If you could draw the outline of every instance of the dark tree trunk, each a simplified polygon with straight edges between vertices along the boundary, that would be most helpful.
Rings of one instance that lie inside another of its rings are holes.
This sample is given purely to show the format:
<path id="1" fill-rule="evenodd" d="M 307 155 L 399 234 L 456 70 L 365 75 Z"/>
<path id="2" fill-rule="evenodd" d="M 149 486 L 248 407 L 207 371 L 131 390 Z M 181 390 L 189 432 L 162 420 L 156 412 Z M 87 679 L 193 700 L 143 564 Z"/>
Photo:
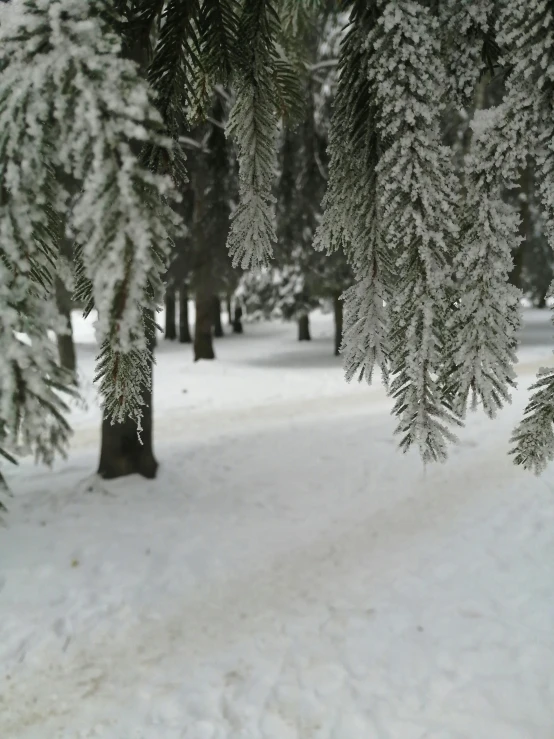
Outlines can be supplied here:
<path id="1" fill-rule="evenodd" d="M 520 233 L 522 240 L 516 249 L 512 254 L 513 260 L 513 267 L 509 275 L 509 282 L 516 287 L 522 289 L 522 278 L 527 242 L 531 236 L 532 229 L 530 207 L 529 203 L 530 189 L 530 178 L 531 174 L 528 162 L 520 174 L 520 213 L 521 217 L 520 226 Z"/>
<path id="2" fill-rule="evenodd" d="M 177 338 L 176 323 L 176 305 L 175 292 L 173 288 L 168 287 L 165 296 L 165 338 L 169 340 L 174 340 Z"/>
<path id="3" fill-rule="evenodd" d="M 192 343 L 192 339 L 189 326 L 188 305 L 188 285 L 184 282 L 181 286 L 179 293 L 179 341 L 182 343 Z"/>
<path id="4" fill-rule="evenodd" d="M 201 165 L 194 169 L 192 179 L 194 190 L 193 237 L 195 242 L 197 258 L 194 267 L 194 278 L 193 285 L 195 296 L 196 313 L 194 337 L 194 361 L 215 359 L 212 336 L 213 320 L 213 297 L 215 293 L 214 285 L 212 244 L 207 237 L 206 191 L 207 187 L 207 167 Z"/>
<path id="5" fill-rule="evenodd" d="M 194 346 L 194 361 L 203 360 L 211 360 L 215 359 L 215 354 L 213 346 L 212 332 L 213 324 L 213 294 L 211 268 L 211 263 L 205 259 L 203 264 L 198 266 L 195 277 L 196 319 L 195 323 Z"/>
<path id="6" fill-rule="evenodd" d="M 237 334 L 242 334 L 243 332 L 242 317 L 243 313 L 242 309 L 240 305 L 236 305 L 234 313 L 233 324 L 233 332 Z"/>
<path id="7" fill-rule="evenodd" d="M 309 321 L 309 314 L 305 313 L 299 316 L 298 321 L 298 341 L 307 341 L 311 340 Z"/>
<path id="8" fill-rule="evenodd" d="M 60 313 L 65 319 L 67 329 L 67 333 L 57 335 L 57 342 L 60 366 L 75 374 L 77 364 L 75 348 L 73 337 L 71 318 L 71 310 L 72 304 L 71 297 L 62 281 L 56 277 L 56 299 L 57 307 Z"/>
<path id="9" fill-rule="evenodd" d="M 102 434 L 100 458 L 98 472 L 99 476 L 105 479 L 112 479 L 133 474 L 138 474 L 148 479 L 155 478 L 158 467 L 153 450 L 153 427 L 152 390 L 142 386 L 142 392 L 144 401 L 141 440 L 139 440 L 136 423 L 132 420 L 128 419 L 122 423 L 112 425 L 110 421 L 104 417 L 102 424 Z M 155 347 L 155 334 L 151 339 L 151 347 Z M 152 374 L 153 368 L 151 363 L 150 371 Z"/>
<path id="10" fill-rule="evenodd" d="M 540 309 L 545 309 L 547 306 L 546 300 L 547 296 L 547 293 L 544 293 L 540 298 L 538 302 L 537 307 Z"/>
<path id="11" fill-rule="evenodd" d="M 232 316 L 232 308 L 231 295 L 229 294 L 227 295 L 226 296 L 226 307 L 228 319 L 228 325 L 232 325 L 233 321 Z"/>
<path id="12" fill-rule="evenodd" d="M 196 302 L 196 314 L 194 344 L 194 361 L 215 359 L 212 336 L 213 310 L 212 296 L 199 293 L 197 289 Z"/>
<path id="13" fill-rule="evenodd" d="M 343 303 L 340 292 L 336 292 L 333 297 L 334 309 L 335 338 L 334 343 L 334 352 L 335 356 L 339 356 L 342 342 L 343 324 Z"/>
<path id="14" fill-rule="evenodd" d="M 214 295 L 213 300 L 213 316 L 214 336 L 217 338 L 222 338 L 224 334 L 221 317 L 221 301 L 218 295 Z"/>

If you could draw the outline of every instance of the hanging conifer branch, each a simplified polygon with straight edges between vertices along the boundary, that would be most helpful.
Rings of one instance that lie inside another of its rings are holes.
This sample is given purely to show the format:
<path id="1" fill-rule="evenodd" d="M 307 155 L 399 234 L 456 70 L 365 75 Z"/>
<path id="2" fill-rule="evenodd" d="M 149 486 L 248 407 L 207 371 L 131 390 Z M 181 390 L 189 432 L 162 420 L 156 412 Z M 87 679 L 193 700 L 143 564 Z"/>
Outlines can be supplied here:
<path id="1" fill-rule="evenodd" d="M 236 141 L 240 171 L 240 202 L 233 215 L 228 240 L 229 251 L 235 266 L 247 267 L 266 264 L 272 255 L 272 244 L 275 240 L 274 198 L 271 191 L 274 176 L 275 140 L 277 131 L 276 94 L 273 72 L 274 41 L 279 27 L 279 21 L 274 0 L 244 0 L 239 24 L 237 45 L 243 52 L 235 78 L 236 101 L 230 114 L 228 132 Z"/>
<path id="2" fill-rule="evenodd" d="M 352 2 L 351 28 L 346 38 L 340 63 L 341 74 L 331 135 L 331 173 L 323 222 L 316 245 L 345 248 L 358 279 L 346 295 L 346 325 L 343 350 L 348 378 L 357 374 L 370 380 L 375 363 L 379 364 L 386 379 L 390 370 L 394 376 L 391 387 L 404 450 L 416 443 L 425 460 L 445 458 L 447 441 L 454 438 L 447 426 L 459 423 L 450 403 L 442 400 L 437 384 L 443 346 L 446 305 L 444 279 L 449 259 L 449 243 L 458 232 L 453 216 L 457 187 L 448 150 L 441 146 L 439 134 L 440 113 L 444 105 L 445 74 L 442 68 L 438 24 L 427 9 L 417 3 L 397 1 L 374 3 Z M 366 78 L 359 73 L 360 68 L 366 70 Z"/>
<path id="3" fill-rule="evenodd" d="M 61 444 L 54 443 L 54 426 L 65 442 L 68 431 L 58 393 L 64 382 L 55 368 L 53 347 L 47 347 L 48 330 L 55 327 L 51 286 L 32 277 L 48 273 L 48 264 L 57 262 L 59 236 L 51 230 L 49 212 L 57 210 L 64 219 L 70 201 L 53 172 L 63 171 L 79 185 L 67 223 L 81 255 L 83 272 L 92 289 L 91 297 L 98 312 L 98 332 L 104 355 L 97 372 L 111 418 L 134 417 L 140 424 L 141 406 L 134 390 L 137 373 L 143 373 L 151 358 L 142 317 L 145 307 L 159 300 L 164 265 L 160 255 L 165 251 L 173 219 L 163 200 L 173 194 L 171 182 L 142 168 L 132 142 L 152 142 L 171 153 L 171 143 L 161 134 L 162 123 L 135 65 L 122 59 L 120 39 L 110 30 L 111 5 L 103 0 L 82 4 L 66 0 L 28 0 L 13 7 L 0 29 L 0 116 L 3 122 L 1 239 L 0 250 L 12 276 L 4 282 L 9 320 L 1 334 L 8 345 L 2 355 L 21 368 L 39 366 L 32 378 L 26 371 L 1 373 L 3 378 L 18 378 L 2 389 L 2 427 L 12 435 L 12 447 L 23 439 L 24 447 L 59 449 Z M 26 341 L 17 340 L 18 332 L 26 334 Z M 34 428 L 24 424 L 27 414 Z"/>
<path id="4" fill-rule="evenodd" d="M 375 365 L 380 368 L 384 378 L 388 378 L 389 353 L 388 338 L 388 302 L 391 285 L 392 262 L 379 233 L 379 207 L 377 166 L 379 159 L 379 137 L 376 120 L 375 91 L 366 73 L 372 63 L 372 54 L 365 41 L 377 22 L 376 7 L 361 0 L 349 3 L 351 7 L 350 26 L 343 41 L 339 65 L 339 78 L 329 139 L 330 164 L 328 189 L 323 202 L 323 218 L 314 243 L 315 248 L 332 252 L 342 248 L 353 268 L 357 283 L 345 293 L 345 322 L 343 348 L 346 376 L 349 381 L 356 375 L 371 382 Z"/>
<path id="5" fill-rule="evenodd" d="M 510 75 L 507 80 L 507 94 L 503 109 L 502 128 L 510 138 L 510 146 L 517 145 L 520 155 L 530 154 L 534 156 L 539 193 L 542 203 L 543 226 L 550 245 L 554 250 L 554 107 L 552 93 L 554 86 L 554 20 L 551 4 L 538 0 L 527 3 L 520 0 L 508 0 L 499 21 L 499 37 L 501 45 L 509 50 Z M 554 457 L 554 369 L 542 369 L 532 389 L 532 396 L 525 410 L 524 418 L 515 430 L 512 439 L 515 446 L 512 451 L 515 463 L 539 474 Z M 488 161 L 493 168 L 498 166 L 491 156 Z M 549 291 L 553 294 L 554 282 Z"/>
<path id="6" fill-rule="evenodd" d="M 151 59 L 153 52 L 152 42 L 164 9 L 165 0 L 114 0 L 114 11 L 124 20 L 116 19 L 115 23 L 120 25 L 125 48 L 125 46 L 132 50 L 130 56 L 134 58 L 139 55 L 143 56 L 147 61 Z"/>
<path id="7" fill-rule="evenodd" d="M 476 84 L 486 70 L 492 77 L 495 72 L 500 56 L 500 51 L 496 38 L 497 0 L 479 0 L 479 2 L 460 2 L 460 0 L 441 0 L 438 16 L 443 37 L 443 44 L 447 77 L 447 85 L 446 92 L 449 100 L 461 108 L 471 106 Z"/>
<path id="8" fill-rule="evenodd" d="M 368 71 L 370 80 L 375 86 L 378 126 L 381 138 L 381 151 L 377 170 L 380 181 L 380 206 L 382 210 L 381 237 L 393 254 L 397 271 L 391 309 L 391 393 L 395 400 L 394 413 L 400 419 L 396 432 L 402 435 L 401 448 L 406 450 L 416 444 L 424 461 L 445 460 L 447 443 L 455 438 L 448 426 L 460 423 L 449 402 L 442 399 L 437 380 L 442 362 L 446 310 L 445 279 L 448 270 L 450 242 L 457 236 L 456 211 L 457 180 L 454 174 L 449 150 L 440 143 L 440 115 L 444 105 L 445 74 L 442 65 L 438 23 L 424 6 L 405 0 L 395 0 L 384 4 L 378 23 L 366 42 L 375 55 Z"/>
<path id="9" fill-rule="evenodd" d="M 182 149 L 178 142 L 178 138 L 186 123 L 186 108 L 202 108 L 195 84 L 196 70 L 201 68 L 199 57 L 200 49 L 197 26 L 200 7 L 199 0 L 168 0 L 162 15 L 162 26 L 148 71 L 148 81 L 156 96 L 156 105 L 167 131 L 173 140 L 172 154 L 168 158 L 167 147 L 149 144 L 144 151 L 144 156 L 149 168 L 157 173 L 170 173 L 175 183 L 180 187 L 187 183 L 186 168 L 186 158 Z"/>
<path id="10" fill-rule="evenodd" d="M 238 29 L 240 5 L 239 0 L 203 0 L 200 11 L 198 24 L 203 67 L 213 85 L 219 84 L 226 85 L 230 83 L 233 71 L 237 63 L 237 55 L 236 40 Z"/>
<path id="11" fill-rule="evenodd" d="M 473 153 L 467 160 L 465 179 L 465 214 L 460 249 L 454 264 L 456 281 L 455 308 L 449 316 L 444 385 L 445 392 L 461 415 L 465 414 L 470 396 L 474 408 L 480 402 L 491 419 L 510 397 L 509 389 L 515 385 L 516 337 L 520 322 L 518 308 L 520 291 L 507 283 L 512 266 L 512 252 L 520 242 L 517 214 L 501 199 L 501 187 L 514 187 L 526 155 L 526 126 L 531 125 L 526 99 L 519 99 L 518 123 L 509 109 L 509 100 L 496 111 L 483 111 L 474 124 Z"/>

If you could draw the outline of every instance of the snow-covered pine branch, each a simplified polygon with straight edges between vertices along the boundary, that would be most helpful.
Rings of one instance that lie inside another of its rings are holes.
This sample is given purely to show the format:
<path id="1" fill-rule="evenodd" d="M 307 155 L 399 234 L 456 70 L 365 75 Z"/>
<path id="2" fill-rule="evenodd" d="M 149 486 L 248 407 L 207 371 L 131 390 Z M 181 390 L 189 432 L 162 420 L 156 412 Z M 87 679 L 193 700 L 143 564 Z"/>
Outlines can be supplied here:
<path id="1" fill-rule="evenodd" d="M 460 0 L 442 0 L 439 6 L 439 21 L 442 34 L 445 63 L 447 75 L 447 94 L 449 99 L 461 109 L 470 105 L 475 92 L 475 88 L 485 68 L 493 72 L 500 53 L 496 38 L 495 22 L 497 18 L 498 0 L 480 0 L 476 2 L 464 2 Z"/>
<path id="2" fill-rule="evenodd" d="M 329 249 L 344 248 L 357 276 L 356 284 L 346 293 L 344 348 L 347 377 L 359 376 L 370 380 L 376 362 L 386 378 L 390 370 L 394 376 L 391 388 L 404 450 L 416 442 L 424 459 L 444 459 L 447 440 L 454 438 L 447 425 L 459 422 L 439 393 L 436 380 L 440 370 L 446 308 L 444 280 L 450 258 L 449 245 L 458 232 L 454 218 L 457 186 L 448 151 L 440 143 L 439 127 L 446 80 L 442 66 L 438 24 L 421 4 L 398 0 L 368 4 L 360 0 L 352 2 L 351 25 L 341 53 L 339 82 L 330 141 L 331 162 L 329 187 L 325 200 L 326 209 L 315 246 Z"/>
<path id="3" fill-rule="evenodd" d="M 415 443 L 424 461 L 446 459 L 447 442 L 455 438 L 449 427 L 460 422 L 447 399 L 442 396 L 437 381 L 442 362 L 447 304 L 445 287 L 451 255 L 451 246 L 458 233 L 456 211 L 458 186 L 449 150 L 440 143 L 440 116 L 443 109 L 446 77 L 442 62 L 439 23 L 424 6 L 407 0 L 393 0 L 382 4 L 382 14 L 366 42 L 373 56 L 367 73 L 375 89 L 376 119 L 380 137 L 380 156 L 378 165 L 381 239 L 394 256 L 396 272 L 391 308 L 391 394 L 396 400 L 393 413 L 399 418 L 397 433 L 403 435 L 400 444 L 405 451 Z"/>
<path id="4" fill-rule="evenodd" d="M 70 378 L 57 364 L 56 350 L 48 331 L 61 325 L 52 294 L 61 222 L 55 207 L 63 200 L 51 163 L 54 144 L 44 124 L 48 117 L 42 99 L 35 86 L 40 83 L 40 70 L 25 70 L 25 81 L 21 79 L 24 69 L 10 65 L 8 38 L 19 31 L 17 20 L 23 12 L 21 8 L 3 8 L 0 30 L 0 203 L 0 456 L 13 462 L 14 454 L 29 453 L 46 462 L 50 462 L 55 452 L 65 447 L 71 432 L 63 415 L 68 409 L 59 390 L 65 387 L 69 392 Z M 31 17 L 28 21 L 36 23 L 37 19 Z"/>
<path id="5" fill-rule="evenodd" d="M 507 0 L 499 21 L 499 41 L 509 52 L 508 60 L 513 66 L 507 82 L 507 103 L 511 117 L 504 126 L 519 130 L 524 143 L 517 142 L 519 149 L 528 150 L 534 156 L 539 193 L 541 200 L 544 229 L 550 245 L 554 250 L 554 104 L 552 96 L 554 81 L 554 21 L 552 4 L 543 0 Z M 512 439 L 515 446 L 512 452 L 515 462 L 537 473 L 541 472 L 554 457 L 554 370 L 546 369 L 540 373 L 525 411 L 524 418 L 515 430 Z M 554 284 L 549 288 L 552 294 Z"/>
<path id="6" fill-rule="evenodd" d="M 159 7 L 160 29 L 148 70 L 148 81 L 152 90 L 156 93 L 156 106 L 165 127 L 173 139 L 172 157 L 167 159 L 167 147 L 150 141 L 145 148 L 144 157 L 150 169 L 157 173 L 170 172 L 174 182 L 181 188 L 187 183 L 186 157 L 178 142 L 178 137 L 183 131 L 187 116 L 203 115 L 206 95 L 203 89 L 201 69 L 198 60 L 199 43 L 197 24 L 199 12 L 199 0 L 168 0 Z M 144 66 L 147 58 L 144 42 L 130 57 Z M 130 34 L 145 12 L 139 7 L 129 29 Z M 153 0 L 156 6 L 160 0 Z"/>
<path id="7" fill-rule="evenodd" d="M 324 212 L 314 243 L 315 248 L 331 253 L 339 249 L 344 251 L 356 276 L 356 284 L 345 294 L 345 314 L 343 352 L 347 379 L 352 379 L 356 375 L 371 382 L 375 364 L 380 368 L 384 377 L 388 377 L 388 310 L 386 303 L 389 297 L 391 264 L 387 249 L 381 239 L 379 229 L 379 184 L 376 169 L 378 161 L 378 135 L 376 123 L 375 91 L 367 76 L 372 52 L 364 45 L 376 22 L 375 9 L 362 0 L 353 3 L 349 27 L 343 42 L 339 63 L 340 71 L 329 138 L 330 162 L 328 188 L 323 202 Z"/>
<path id="8" fill-rule="evenodd" d="M 502 187 L 515 187 L 521 167 L 525 165 L 527 128 L 533 125 L 526 96 L 516 98 L 512 95 L 495 110 L 477 112 L 473 124 L 472 154 L 466 158 L 464 212 L 461 219 L 463 226 L 460 238 L 460 248 L 454 263 L 454 309 L 449 315 L 447 357 L 444 378 L 445 395 L 450 398 L 460 415 L 464 416 L 471 395 L 474 408 L 479 400 L 490 417 L 510 398 L 509 390 L 515 382 L 516 337 L 520 322 L 518 307 L 520 292 L 507 282 L 512 266 L 512 252 L 519 243 L 518 216 L 509 205 L 502 200 Z"/>
<path id="9" fill-rule="evenodd" d="M 151 93 L 133 63 L 121 59 L 120 39 L 110 30 L 111 5 L 108 0 L 25 0 L 4 10 L 0 32 L 0 144 L 1 150 L 0 251 L 4 275 L 0 283 L 2 362 L 6 363 L 0 372 L 2 378 L 0 424 L 12 447 L 23 440 L 30 449 L 53 448 L 53 423 L 65 442 L 67 431 L 56 389 L 62 384 L 46 334 L 54 325 L 51 266 L 57 262 L 59 236 L 49 227 L 51 213 L 66 217 L 69 206 L 68 194 L 61 188 L 59 173 L 75 182 L 75 195 L 67 225 L 81 254 L 83 271 L 98 313 L 98 333 L 104 358 L 97 369 L 106 406 L 115 420 L 132 415 L 140 424 L 141 402 L 136 393 L 137 376 L 143 376 L 150 360 L 145 312 L 156 307 L 160 297 L 163 262 L 173 218 L 164 200 L 173 195 L 170 181 L 143 168 L 136 151 L 148 141 L 165 150 L 168 162 L 172 157 L 172 146 L 161 134 L 162 122 L 151 100 Z"/>
<path id="10" fill-rule="evenodd" d="M 234 138 L 237 146 L 240 172 L 240 201 L 233 214 L 228 240 L 229 251 L 234 265 L 245 268 L 267 264 L 273 253 L 272 244 L 275 240 L 274 198 L 271 192 L 275 171 L 275 143 L 277 130 L 276 94 L 273 70 L 274 45 L 279 22 L 275 0 L 245 0 L 239 23 L 237 43 L 242 55 L 241 63 L 235 73 L 235 103 L 231 111 L 228 126 L 228 134 Z"/>

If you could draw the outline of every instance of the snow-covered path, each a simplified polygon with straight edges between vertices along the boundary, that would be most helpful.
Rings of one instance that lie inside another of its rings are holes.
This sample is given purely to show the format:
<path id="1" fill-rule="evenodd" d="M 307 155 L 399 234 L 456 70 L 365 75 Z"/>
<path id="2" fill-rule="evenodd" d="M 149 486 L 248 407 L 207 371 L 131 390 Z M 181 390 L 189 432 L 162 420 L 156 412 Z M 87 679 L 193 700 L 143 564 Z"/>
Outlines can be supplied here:
<path id="1" fill-rule="evenodd" d="M 350 393 L 322 398 L 285 398 L 269 407 L 192 414 L 190 430 L 176 410 L 159 437 L 160 479 L 153 483 L 124 480 L 104 486 L 83 479 L 95 463 L 93 428 L 81 427 L 70 461 L 50 474 L 25 465 L 13 481 L 18 487 L 8 529 L 0 532 L 0 735 L 1 739 L 530 739 L 551 739 L 554 735 L 554 474 L 537 479 L 515 468 L 506 457 L 510 428 L 520 415 L 524 394 L 493 424 L 478 416 L 472 418 L 448 465 L 423 469 L 415 455 L 401 456 L 395 449 L 387 404 L 377 389 L 364 397 Z"/>
<path id="2" fill-rule="evenodd" d="M 551 739 L 554 726 L 554 496 L 548 483 L 515 471 L 505 459 L 505 439 L 480 436 L 477 448 L 470 432 L 449 466 L 422 471 L 415 458 L 396 456 L 390 443 L 390 421 L 381 414 L 302 422 L 183 449 L 164 448 L 165 468 L 156 486 L 112 484 L 106 494 L 75 492 L 73 471 L 52 495 L 37 488 L 21 508 L 21 523 L 1 535 L 1 561 L 8 563 L 3 595 L 11 606 L 0 620 L 2 678 L 0 736 L 21 739 L 60 737 L 230 739 L 326 739 L 439 739 Z M 38 600 L 36 590 L 46 593 L 40 612 L 24 612 Z M 15 546 L 19 537 L 29 537 L 29 547 Z"/>

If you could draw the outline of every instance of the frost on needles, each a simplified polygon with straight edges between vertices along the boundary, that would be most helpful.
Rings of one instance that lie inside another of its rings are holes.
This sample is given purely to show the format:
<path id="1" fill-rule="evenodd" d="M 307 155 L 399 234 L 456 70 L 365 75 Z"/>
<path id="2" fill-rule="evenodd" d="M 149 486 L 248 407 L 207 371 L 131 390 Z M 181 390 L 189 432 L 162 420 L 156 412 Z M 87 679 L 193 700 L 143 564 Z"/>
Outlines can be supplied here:
<path id="1" fill-rule="evenodd" d="M 347 376 L 361 375 L 370 381 L 375 363 L 379 365 L 385 378 L 391 373 L 390 391 L 394 399 L 402 448 L 417 445 L 424 460 L 445 459 L 447 442 L 455 438 L 449 427 L 459 421 L 437 383 L 442 360 L 447 303 L 445 288 L 450 245 L 457 237 L 456 211 L 457 183 L 449 151 L 441 143 L 439 130 L 446 78 L 440 55 L 439 24 L 426 7 L 412 2 L 353 3 L 351 22 L 341 58 L 341 75 L 331 137 L 331 175 L 325 203 L 327 209 L 317 243 L 330 249 L 343 247 L 357 275 L 356 283 L 346 294 L 346 328 L 344 342 Z"/>
<path id="2" fill-rule="evenodd" d="M 228 239 L 229 250 L 235 267 L 240 265 L 244 269 L 254 266 L 267 264 L 272 255 L 272 244 L 275 240 L 274 198 L 271 191 L 275 172 L 275 143 L 277 131 L 276 90 L 274 76 L 273 50 L 279 25 L 276 2 L 272 0 L 245 0 L 238 29 L 237 48 L 242 49 L 242 57 L 237 66 L 234 78 L 236 100 L 230 115 L 228 131 L 235 140 L 238 148 L 240 197 L 238 206 L 234 212 Z"/>
<path id="3" fill-rule="evenodd" d="M 70 431 L 62 413 L 67 410 L 59 392 L 71 386 L 57 365 L 48 332 L 58 326 L 52 288 L 59 258 L 60 227 L 73 237 L 81 261 L 81 287 L 98 312 L 97 330 L 101 348 L 98 376 L 107 411 L 114 421 L 130 415 L 140 424 L 141 400 L 137 385 L 148 377 L 149 350 L 145 312 L 155 309 L 160 300 L 165 259 L 172 219 L 165 200 L 173 195 L 170 179 L 153 174 L 141 164 L 138 152 L 147 141 L 165 149 L 171 160 L 171 144 L 162 134 L 161 119 L 153 104 L 151 92 L 135 65 L 121 58 L 121 41 L 108 24 L 112 12 L 111 3 L 100 0 L 23 0 L 4 9 L 0 31 L 0 378 L 0 445 L 7 453 L 32 451 L 48 463 L 56 449 L 62 451 Z"/>
<path id="4" fill-rule="evenodd" d="M 352 3 L 350 22 L 343 41 L 339 65 L 340 71 L 329 138 L 330 165 L 328 186 L 323 202 L 323 219 L 315 238 L 315 247 L 331 253 L 342 248 L 351 265 L 356 278 L 354 285 L 345 293 L 345 320 L 342 352 L 348 381 L 356 376 L 371 382 L 376 365 L 386 381 L 389 372 L 388 309 L 391 285 L 392 259 L 379 231 L 380 216 L 379 185 L 377 173 L 379 139 L 376 123 L 375 91 L 368 78 L 371 54 L 365 43 L 376 22 L 376 8 L 362 2 Z"/>
<path id="5" fill-rule="evenodd" d="M 513 67 L 507 83 L 507 92 L 504 104 L 502 125 L 511 135 L 513 144 L 524 155 L 534 157 L 545 231 L 550 245 L 554 249 L 554 21 L 552 4 L 543 0 L 532 0 L 528 2 L 509 0 L 505 4 L 499 20 L 499 44 L 510 51 L 509 60 Z M 541 472 L 554 457 L 554 370 L 547 369 L 540 372 L 522 421 L 513 433 L 514 448 L 512 452 L 515 462 L 537 473 Z M 549 291 L 552 297 L 552 284 Z"/>
<path id="6" fill-rule="evenodd" d="M 507 401 L 515 381 L 516 342 L 519 323 L 519 292 L 508 284 L 512 251 L 518 243 L 518 217 L 502 197 L 506 188 L 516 187 L 519 172 L 530 155 L 536 160 L 549 238 L 553 244 L 553 144 L 553 25 L 551 5 L 541 0 L 486 0 L 477 4 L 446 0 L 441 4 L 403 0 L 349 1 L 350 19 L 341 54 L 339 82 L 330 137 L 330 175 L 322 224 L 316 239 L 316 248 L 344 249 L 357 279 L 345 296 L 346 313 L 343 352 L 347 377 L 371 380 L 374 366 L 379 367 L 393 394 L 404 449 L 416 443 L 424 459 L 445 459 L 452 426 L 462 422 L 469 404 L 482 406 L 490 417 Z M 440 116 L 446 105 L 470 106 L 481 76 L 508 70 L 505 100 L 495 109 L 476 115 L 471 152 L 461 172 L 453 168 L 453 154 L 440 144 Z M 554 457 L 554 371 L 543 373 L 523 421 L 514 434 L 516 462 L 538 470 Z"/>

